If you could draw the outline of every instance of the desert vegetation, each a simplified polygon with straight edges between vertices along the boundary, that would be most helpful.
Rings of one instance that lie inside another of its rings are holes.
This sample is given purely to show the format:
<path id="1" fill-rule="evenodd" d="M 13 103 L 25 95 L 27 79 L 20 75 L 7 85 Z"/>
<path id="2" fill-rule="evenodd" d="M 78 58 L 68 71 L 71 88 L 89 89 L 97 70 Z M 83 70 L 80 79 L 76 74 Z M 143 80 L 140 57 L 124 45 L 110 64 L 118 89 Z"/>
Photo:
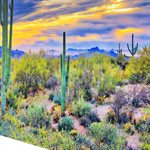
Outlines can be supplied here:
<path id="1" fill-rule="evenodd" d="M 138 44 L 134 48 L 134 36 L 132 33 L 132 49 L 127 45 L 132 57 L 125 56 L 119 44 L 118 54 L 117 59 L 106 55 L 96 54 L 88 58 L 82 56 L 78 59 L 72 59 L 66 55 L 66 35 L 64 31 L 63 36 L 63 51 L 59 58 L 57 57 L 53 58 L 46 55 L 45 51 L 42 50 L 38 53 L 29 52 L 19 59 L 11 59 L 10 55 L 11 51 L 12 37 L 13 13 L 13 0 L 10 6 L 10 43 L 8 48 L 8 14 L 8 1 L 2 1 L 4 9 L 0 10 L 3 15 L 0 16 L 2 22 L 3 40 L 3 55 L 0 61 L 1 86 L 0 121 L 0 135 L 5 136 L 52 150 L 124 150 L 150 150 L 150 61 L 150 47 L 145 47 L 138 51 Z M 134 57 L 137 52 L 139 57 Z"/>
<path id="2" fill-rule="evenodd" d="M 126 64 L 126 69 L 124 70 L 119 66 L 116 59 L 108 56 L 96 54 L 89 58 L 81 58 L 70 61 L 70 65 L 68 82 L 66 94 L 66 107 L 65 112 L 62 111 L 61 90 L 61 79 L 62 77 L 60 68 L 61 64 L 59 58 L 48 58 L 41 55 L 41 52 L 37 54 L 33 53 L 27 54 L 20 59 L 16 59 L 12 60 L 11 83 L 7 93 L 7 98 L 6 113 L 1 117 L 0 124 L 0 135 L 2 135 L 50 149 L 101 149 L 123 149 L 140 148 L 145 150 L 149 149 L 149 137 L 150 105 L 149 68 L 149 56 L 150 48 L 145 46 L 139 53 L 139 57 L 130 58 Z"/>

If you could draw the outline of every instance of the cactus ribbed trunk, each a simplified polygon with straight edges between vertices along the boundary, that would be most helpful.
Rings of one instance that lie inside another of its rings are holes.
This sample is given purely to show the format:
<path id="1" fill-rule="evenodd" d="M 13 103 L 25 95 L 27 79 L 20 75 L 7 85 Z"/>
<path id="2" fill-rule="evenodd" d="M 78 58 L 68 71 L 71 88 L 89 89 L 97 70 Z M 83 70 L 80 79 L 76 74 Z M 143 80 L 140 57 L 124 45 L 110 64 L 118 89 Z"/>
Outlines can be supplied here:
<path id="1" fill-rule="evenodd" d="M 119 49 L 117 51 L 118 55 L 121 54 L 122 54 L 122 50 L 119 42 Z"/>
<path id="2" fill-rule="evenodd" d="M 2 115 L 6 114 L 5 113 L 6 105 L 6 96 L 9 85 L 10 79 L 10 72 L 11 56 L 12 38 L 12 34 L 13 16 L 13 6 L 14 0 L 11 1 L 10 7 L 9 7 L 8 0 L 0 0 L 0 20 L 2 27 L 2 82 L 1 95 L 2 103 L 1 101 L 2 111 Z M 10 8 L 10 26 L 9 35 L 8 32 L 8 10 Z M 9 43 L 8 41 L 9 38 Z"/>
<path id="3" fill-rule="evenodd" d="M 10 80 L 11 66 L 11 58 L 12 44 L 12 38 L 13 24 L 13 12 L 14 4 L 14 0 L 11 1 L 10 10 L 10 24 L 9 39 L 9 44 L 8 55 L 8 60 L 7 58 L 8 62 L 7 79 L 7 83 L 6 88 L 8 89 L 10 84 Z"/>
<path id="4" fill-rule="evenodd" d="M 67 67 L 66 64 L 66 35 L 64 31 L 63 36 L 63 54 L 60 55 L 61 64 L 60 62 L 61 70 L 61 100 L 62 112 L 64 113 L 66 109 L 66 95 L 68 83 L 69 74 L 70 60 L 70 56 L 68 56 Z"/>

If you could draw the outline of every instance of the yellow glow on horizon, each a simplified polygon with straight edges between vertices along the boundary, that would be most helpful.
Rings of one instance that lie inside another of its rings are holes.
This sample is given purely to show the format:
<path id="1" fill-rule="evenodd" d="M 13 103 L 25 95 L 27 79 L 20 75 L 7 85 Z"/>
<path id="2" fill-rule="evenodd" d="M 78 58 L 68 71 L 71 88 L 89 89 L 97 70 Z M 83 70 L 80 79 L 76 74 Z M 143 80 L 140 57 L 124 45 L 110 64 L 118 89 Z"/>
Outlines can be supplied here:
<path id="1" fill-rule="evenodd" d="M 27 20 L 31 17 L 35 18 L 34 17 L 42 14 L 47 13 L 53 14 L 55 11 L 65 7 L 71 5 L 72 6 L 76 6 L 78 2 L 72 2 L 68 0 L 59 0 L 55 1 L 41 1 L 38 6 L 36 10 L 28 15 L 22 18 L 22 21 L 18 22 L 15 23 L 13 29 L 14 27 L 13 38 L 13 46 L 18 47 L 16 46 L 21 46 L 26 44 L 31 45 L 35 44 L 38 41 L 44 41 L 53 40 L 57 41 L 57 42 L 62 40 L 61 36 L 57 35 L 57 32 L 61 32 L 79 28 L 80 27 L 84 28 L 87 25 L 89 28 L 89 24 L 82 23 L 82 21 L 87 20 L 91 20 L 89 21 L 96 20 L 102 20 L 102 22 L 106 15 L 107 16 L 108 16 L 112 14 L 124 14 L 133 13 L 140 10 L 138 9 L 140 8 L 131 8 L 124 3 L 123 0 L 110 0 L 108 4 L 107 2 L 103 5 L 98 6 L 89 8 L 85 10 L 68 14 L 61 14 L 56 17 L 44 18 L 36 19 L 32 21 L 23 21 L 23 18 Z M 68 38 L 69 42 L 76 41 L 80 42 L 93 41 L 97 41 L 103 36 L 95 33 L 91 34 L 87 34 L 84 36 L 72 36 Z M 115 35 L 116 39 L 121 39 L 123 38 L 130 33 L 142 33 L 144 29 L 136 28 L 127 28 L 125 29 L 117 29 L 113 32 Z M 59 3 L 63 4 L 59 6 L 58 7 L 50 9 L 46 7 L 49 6 L 53 4 L 59 4 Z M 0 43 L 1 41 L 1 36 L 0 38 Z"/>
<path id="2" fill-rule="evenodd" d="M 122 39 L 128 35 L 133 33 L 137 33 L 138 34 L 143 32 L 144 30 L 140 28 L 127 28 L 125 29 L 117 29 L 115 32 L 116 39 L 118 40 Z"/>

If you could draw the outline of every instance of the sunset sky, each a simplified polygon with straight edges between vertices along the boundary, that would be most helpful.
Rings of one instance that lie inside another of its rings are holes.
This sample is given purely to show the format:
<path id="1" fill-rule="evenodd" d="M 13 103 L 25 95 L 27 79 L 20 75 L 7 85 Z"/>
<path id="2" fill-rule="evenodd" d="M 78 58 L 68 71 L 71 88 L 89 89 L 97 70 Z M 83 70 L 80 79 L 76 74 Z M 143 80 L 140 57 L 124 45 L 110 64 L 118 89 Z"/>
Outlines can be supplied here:
<path id="1" fill-rule="evenodd" d="M 30 49 L 36 51 L 42 48 L 47 49 L 55 49 L 60 50 L 62 46 L 62 32 L 66 30 L 67 36 L 67 48 L 89 48 L 99 46 L 99 48 L 110 49 L 114 48 L 115 50 L 118 46 L 119 41 L 122 46 L 122 48 L 126 49 L 126 44 L 127 42 L 131 43 L 131 34 L 134 33 L 135 35 L 135 42 L 138 42 L 141 48 L 142 47 L 150 44 L 150 0 L 15 0 L 15 8 L 14 12 L 15 16 L 14 20 L 13 49 L 29 50 Z"/>

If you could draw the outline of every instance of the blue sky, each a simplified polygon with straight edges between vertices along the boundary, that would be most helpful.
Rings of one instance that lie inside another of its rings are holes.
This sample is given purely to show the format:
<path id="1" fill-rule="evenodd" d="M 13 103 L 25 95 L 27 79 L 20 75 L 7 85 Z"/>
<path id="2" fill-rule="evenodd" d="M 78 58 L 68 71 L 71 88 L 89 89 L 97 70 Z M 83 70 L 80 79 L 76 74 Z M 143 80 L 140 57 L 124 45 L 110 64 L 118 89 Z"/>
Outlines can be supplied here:
<path id="1" fill-rule="evenodd" d="M 110 49 L 114 48 L 115 50 L 120 42 L 123 49 L 127 49 L 126 44 L 127 42 L 131 43 L 131 34 L 134 33 L 135 35 L 135 42 L 138 42 L 141 48 L 142 47 L 150 44 L 150 0 L 84 0 L 39 0 L 15 0 L 15 17 L 13 39 L 13 47 L 19 49 L 26 50 L 24 51 L 32 50 L 37 51 L 42 48 L 46 50 L 49 49 L 54 49 L 61 50 L 62 44 L 62 32 L 66 30 L 67 36 L 67 47 L 76 48 L 89 48 L 99 46 L 99 48 Z"/>

